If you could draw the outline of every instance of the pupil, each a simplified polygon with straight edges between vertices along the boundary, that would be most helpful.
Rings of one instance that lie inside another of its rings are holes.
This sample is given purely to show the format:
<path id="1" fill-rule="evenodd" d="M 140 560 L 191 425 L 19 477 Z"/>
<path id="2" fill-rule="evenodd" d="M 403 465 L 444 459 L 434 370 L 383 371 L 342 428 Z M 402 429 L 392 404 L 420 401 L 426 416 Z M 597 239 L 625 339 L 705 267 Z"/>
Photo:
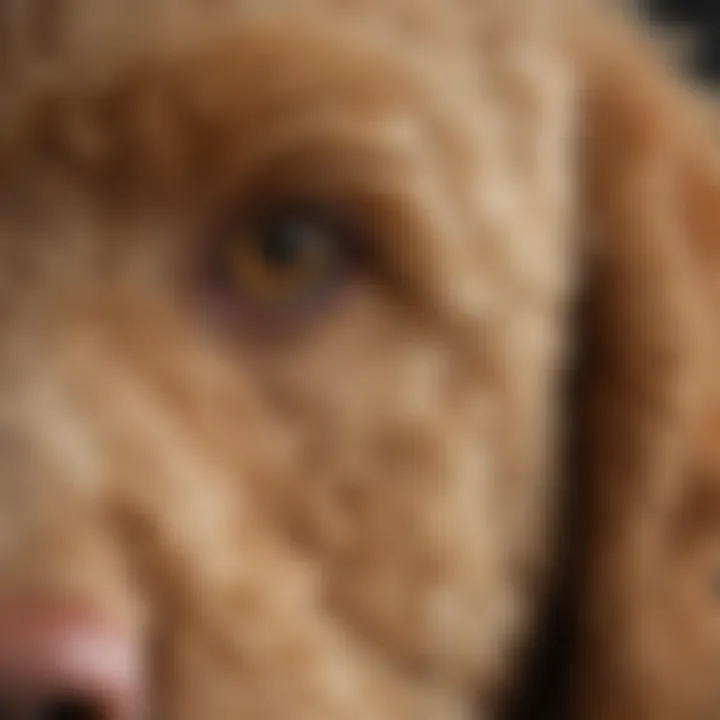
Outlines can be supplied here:
<path id="1" fill-rule="evenodd" d="M 285 219 L 275 222 L 271 222 L 264 233 L 261 248 L 263 258 L 268 265 L 283 269 L 291 268 L 301 258 L 305 244 L 313 235 L 302 221 L 295 219 Z"/>

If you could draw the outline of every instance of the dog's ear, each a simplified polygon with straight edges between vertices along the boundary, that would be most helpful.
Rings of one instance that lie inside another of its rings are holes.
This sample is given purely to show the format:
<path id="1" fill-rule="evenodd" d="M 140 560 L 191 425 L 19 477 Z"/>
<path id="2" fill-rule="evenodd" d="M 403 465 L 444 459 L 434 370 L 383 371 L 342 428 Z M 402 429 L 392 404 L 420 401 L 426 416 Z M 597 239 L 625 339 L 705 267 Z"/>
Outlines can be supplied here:
<path id="1" fill-rule="evenodd" d="M 581 235 L 585 244 L 584 271 L 575 329 L 577 360 L 569 424 L 574 450 L 570 474 L 581 490 L 576 520 L 584 542 L 577 586 L 578 629 L 570 717 L 586 720 L 688 720 L 720 716 L 720 417 L 720 139 L 710 100 L 689 84 L 670 56 L 635 22 L 619 16 L 584 24 L 576 50 L 581 77 L 579 184 L 581 191 Z"/>

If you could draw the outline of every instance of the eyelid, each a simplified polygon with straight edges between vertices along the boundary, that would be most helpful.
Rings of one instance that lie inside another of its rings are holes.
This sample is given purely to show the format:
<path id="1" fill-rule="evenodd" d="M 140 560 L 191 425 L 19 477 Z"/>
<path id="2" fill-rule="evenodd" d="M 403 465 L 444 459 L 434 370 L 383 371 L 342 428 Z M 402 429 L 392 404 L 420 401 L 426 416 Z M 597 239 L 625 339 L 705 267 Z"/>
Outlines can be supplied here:
<path id="1" fill-rule="evenodd" d="M 420 295 L 439 307 L 446 306 L 453 312 L 457 302 L 449 277 L 458 273 L 447 267 L 447 255 L 441 249 L 449 243 L 470 248 L 468 220 L 446 183 L 442 167 L 438 168 L 437 159 L 419 151 L 412 144 L 388 147 L 390 141 L 383 142 L 367 120 L 359 124 L 367 130 L 358 142 L 353 142 L 352 123 L 302 130 L 302 124 L 294 121 L 268 131 L 252 149 L 252 154 L 242 158 L 240 175 L 228 176 L 220 205 L 215 205 L 215 214 L 234 216 L 274 203 L 295 202 L 323 208 L 347 228 L 352 228 L 356 248 L 372 262 L 373 270 L 387 289 L 405 296 L 414 303 Z"/>
<path id="2" fill-rule="evenodd" d="M 444 271 L 442 262 L 436 262 L 438 239 L 443 234 L 434 232 L 433 223 L 428 223 L 422 209 L 406 185 L 387 179 L 389 188 L 378 182 L 358 183 L 358 177 L 348 168 L 346 185 L 330 182 L 320 173 L 303 182 L 307 175 L 294 164 L 288 163 L 286 172 L 279 168 L 266 169 L 265 176 L 254 184 L 251 194 L 235 205 L 235 211 L 225 215 L 230 218 L 254 217 L 272 207 L 290 204 L 313 209 L 326 217 L 345 236 L 350 258 L 365 275 L 370 275 L 385 292 L 403 297 L 413 303 L 417 297 L 435 295 L 446 284 L 440 279 Z"/>
<path id="3" fill-rule="evenodd" d="M 226 158 L 221 186 L 215 197 L 226 198 L 228 207 L 234 199 L 245 197 L 249 206 L 266 196 L 304 197 L 309 200 L 324 201 L 326 205 L 339 204 L 356 195 L 370 192 L 397 193 L 407 186 L 418 172 L 421 154 L 383 136 L 378 122 L 349 117 L 347 112 L 312 111 L 299 116 L 292 114 L 292 119 L 270 125 L 257 133 L 251 133 L 244 139 L 235 156 Z"/>

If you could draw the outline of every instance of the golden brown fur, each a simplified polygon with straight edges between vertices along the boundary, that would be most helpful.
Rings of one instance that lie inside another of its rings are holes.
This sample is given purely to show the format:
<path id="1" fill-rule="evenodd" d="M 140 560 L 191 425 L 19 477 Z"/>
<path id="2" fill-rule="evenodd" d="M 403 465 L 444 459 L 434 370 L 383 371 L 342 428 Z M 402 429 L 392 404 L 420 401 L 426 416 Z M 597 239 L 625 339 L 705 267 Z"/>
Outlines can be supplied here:
<path id="1" fill-rule="evenodd" d="M 581 436 L 579 457 L 587 488 L 583 518 L 588 543 L 582 569 L 579 680 L 573 715 L 590 718 L 698 719 L 715 717 L 720 711 L 720 634 L 717 577 L 720 546 L 720 481 L 718 343 L 718 278 L 720 162 L 706 100 L 646 41 L 611 23 L 597 32 L 597 44 L 588 43 L 591 71 L 585 83 L 587 126 L 584 182 L 586 225 L 591 231 L 582 326 L 581 396 L 576 421 Z"/>
<path id="2" fill-rule="evenodd" d="M 66 1 L 54 19 L 38 13 L 41 3 L 13 0 L 0 9 L 3 43 L 0 101 L 1 402 L 0 573 L 2 597 L 51 597 L 87 603 L 121 621 L 147 648 L 150 695 L 157 720 L 253 718 L 441 720 L 491 716 L 497 696 L 511 681 L 545 595 L 563 482 L 587 482 L 586 543 L 578 607 L 582 638 L 569 708 L 579 718 L 697 718 L 712 699 L 715 610 L 706 591 L 717 527 L 715 331 L 719 167 L 704 101 L 687 90 L 635 25 L 593 5 L 569 11 L 553 0 L 278 0 L 274 2 L 161 0 L 143 3 Z M 223 216 L 278 188 L 329 204 L 370 225 L 377 270 L 348 289 L 339 303 L 290 334 L 261 340 L 219 321 L 195 275 L 195 260 Z M 574 427 L 582 449 L 577 478 L 561 478 L 558 431 Z M 570 418 L 560 402 L 570 354 L 580 356 L 581 396 Z M 572 323 L 580 292 L 585 301 L 579 329 Z"/>

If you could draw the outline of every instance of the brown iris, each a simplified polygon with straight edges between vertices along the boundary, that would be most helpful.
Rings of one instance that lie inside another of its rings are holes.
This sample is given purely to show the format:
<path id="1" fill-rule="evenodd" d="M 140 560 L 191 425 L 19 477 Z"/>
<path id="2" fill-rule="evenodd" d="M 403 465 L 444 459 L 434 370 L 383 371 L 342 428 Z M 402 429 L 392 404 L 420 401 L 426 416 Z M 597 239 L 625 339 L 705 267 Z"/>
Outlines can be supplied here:
<path id="1" fill-rule="evenodd" d="M 253 320 L 266 321 L 284 320 L 306 311 L 315 309 L 342 287 L 353 258 L 348 233 L 322 213 L 312 209 L 289 207 L 277 207 L 260 214 L 250 221 L 231 222 L 220 235 L 214 254 L 212 274 L 219 283 L 227 306 L 233 311 Z"/>

